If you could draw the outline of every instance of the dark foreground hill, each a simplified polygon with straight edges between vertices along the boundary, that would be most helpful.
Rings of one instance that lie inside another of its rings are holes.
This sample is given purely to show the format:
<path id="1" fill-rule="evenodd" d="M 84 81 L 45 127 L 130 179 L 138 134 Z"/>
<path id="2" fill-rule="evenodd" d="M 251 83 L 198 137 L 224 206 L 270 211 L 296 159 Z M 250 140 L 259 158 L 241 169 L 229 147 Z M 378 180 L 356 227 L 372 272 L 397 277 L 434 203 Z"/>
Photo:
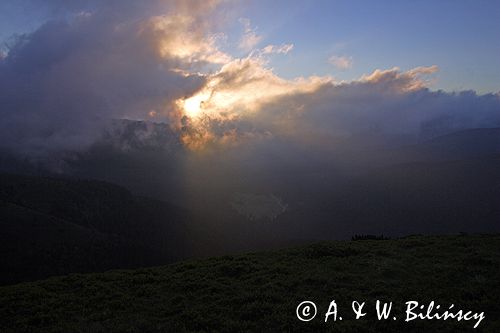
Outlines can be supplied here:
<path id="1" fill-rule="evenodd" d="M 181 209 L 167 203 L 135 196 L 123 188 L 106 182 L 46 177 L 35 177 L 6 174 L 0 174 L 0 253 L 1 267 L 0 284 L 5 284 L 39 279 L 74 272 L 92 272 L 120 268 L 142 267 L 157 264 L 164 264 L 183 257 L 185 247 L 184 232 L 186 213 Z"/>
<path id="2" fill-rule="evenodd" d="M 428 305 L 432 300 L 447 310 L 452 303 L 458 309 L 484 312 L 485 318 L 479 325 L 477 332 L 500 332 L 500 288 L 500 235 L 459 236 L 433 237 L 414 236 L 396 240 L 342 241 L 321 243 L 279 251 L 230 256 L 184 262 L 162 267 L 81 275 L 77 274 L 0 288 L 0 331 L 5 332 L 283 332 L 291 331 L 380 332 L 472 332 L 475 321 L 416 320 L 405 323 L 405 302 L 412 300 Z M 314 301 L 318 309 L 318 316 L 310 322 L 300 322 L 296 317 L 296 306 L 304 300 Z M 392 313 L 398 320 L 378 321 L 375 316 L 375 303 L 377 299 L 394 302 Z M 336 300 L 342 321 L 324 323 L 324 315 L 331 300 Z M 353 300 L 366 301 L 366 317 L 355 321 L 350 305 Z"/>

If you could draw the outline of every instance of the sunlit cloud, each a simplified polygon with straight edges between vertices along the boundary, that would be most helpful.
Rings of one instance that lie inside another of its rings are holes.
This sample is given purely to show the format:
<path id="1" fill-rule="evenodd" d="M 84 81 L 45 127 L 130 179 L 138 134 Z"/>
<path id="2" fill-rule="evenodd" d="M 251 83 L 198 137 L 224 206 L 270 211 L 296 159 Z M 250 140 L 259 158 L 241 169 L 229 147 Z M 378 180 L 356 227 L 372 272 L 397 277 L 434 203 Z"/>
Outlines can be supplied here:
<path id="1" fill-rule="evenodd" d="M 207 78 L 205 87 L 189 98 L 178 100 L 177 104 L 185 115 L 190 118 L 190 127 L 197 127 L 199 132 L 203 126 L 205 131 L 216 122 L 219 126 L 221 122 L 232 122 L 252 119 L 262 110 L 263 106 L 280 97 L 313 92 L 332 80 L 328 77 L 319 77 L 299 78 L 292 80 L 286 80 L 276 75 L 271 69 L 267 68 L 265 59 L 258 57 L 250 57 L 241 59 L 236 59 L 222 66 L 220 70 Z M 205 135 L 200 139 L 212 141 L 218 136 Z M 227 141 L 227 133 L 223 133 L 224 141 Z M 197 139 L 196 146 L 198 147 L 200 143 Z M 192 141 L 192 137 L 188 141 Z"/>
<path id="2" fill-rule="evenodd" d="M 436 73 L 439 68 L 435 65 L 425 67 L 418 67 L 402 73 L 398 67 L 387 70 L 376 70 L 372 73 L 368 75 L 364 75 L 359 81 L 382 85 L 386 88 L 390 88 L 401 91 L 412 91 L 422 89 L 429 85 L 430 81 L 425 79 L 425 75 L 430 75 Z"/>
<path id="3" fill-rule="evenodd" d="M 293 44 L 283 44 L 278 46 L 276 45 L 268 45 L 261 50 L 262 54 L 266 55 L 267 54 L 282 54 L 286 55 L 287 54 L 293 50 L 294 46 Z"/>
<path id="4" fill-rule="evenodd" d="M 258 48 L 263 39 L 247 18 L 240 21 L 245 29 L 231 48 L 222 47 L 229 39 L 217 17 L 226 2 L 219 1 L 178 1 L 152 1 L 147 4 L 130 1 L 144 10 L 139 13 L 121 8 L 120 2 L 106 2 L 89 14 L 82 14 L 81 7 L 66 21 L 52 21 L 18 40 L 9 51 L 0 55 L 0 92 L 0 103 L 4 105 L 0 127 L 0 148 L 41 154 L 49 150 L 84 150 L 98 140 L 108 120 L 120 118 L 168 122 L 188 148 L 199 150 L 209 146 L 227 147 L 281 137 L 300 141 L 352 135 L 375 127 L 382 131 L 416 136 L 430 128 L 437 128 L 439 133 L 468 126 L 482 127 L 500 124 L 499 97 L 491 94 L 480 96 L 472 92 L 450 93 L 430 91 L 437 66 L 421 67 L 405 71 L 396 68 L 378 69 L 357 79 L 339 82 L 328 76 L 315 76 L 286 79 L 273 72 L 272 61 L 277 55 L 286 56 L 294 47 L 293 43 L 273 44 Z M 352 67 L 352 57 L 335 55 L 329 60 L 341 70 Z M 246 56 L 238 58 L 226 49 L 244 49 Z M 432 127 L 435 121 L 443 121 L 445 125 Z"/>
<path id="5" fill-rule="evenodd" d="M 239 22 L 243 25 L 244 29 L 244 33 L 240 39 L 239 44 L 239 48 L 245 51 L 250 51 L 254 49 L 261 41 L 262 40 L 262 36 L 258 35 L 256 31 L 256 28 L 253 28 L 249 19 L 245 18 L 240 18 Z"/>
<path id="6" fill-rule="evenodd" d="M 342 56 L 336 55 L 332 55 L 328 60 L 330 64 L 334 65 L 337 69 L 344 70 L 350 69 L 353 65 L 353 61 L 352 57 Z"/>
<path id="7" fill-rule="evenodd" d="M 306 142 L 325 147 L 331 142 L 376 130 L 389 138 L 394 137 L 418 138 L 422 136 L 435 136 L 466 128 L 500 126 L 500 114 L 496 111 L 500 105 L 499 97 L 492 94 L 479 96 L 472 92 L 456 94 L 429 90 L 427 77 L 438 70 L 437 66 L 421 67 L 405 71 L 395 68 L 387 70 L 377 70 L 356 80 L 339 82 L 329 77 L 313 77 L 288 80 L 279 77 L 266 67 L 266 62 L 260 58 L 236 59 L 222 67 L 220 71 L 207 78 L 205 87 L 191 97 L 179 101 L 180 111 L 186 115 L 183 140 L 187 147 L 197 150 L 217 146 L 221 147 L 260 142 L 280 138 L 288 142 Z M 471 109 L 475 110 L 474 114 L 469 113 Z"/>
<path id="8" fill-rule="evenodd" d="M 195 17 L 182 15 L 170 15 L 168 16 L 160 16 L 151 18 L 146 27 L 152 29 L 152 33 L 156 34 L 160 55 L 165 58 L 176 58 L 185 63 L 207 62 L 217 64 L 222 64 L 231 60 L 231 57 L 217 48 L 218 39 L 222 36 L 216 34 L 208 35 L 203 31 L 199 31 L 193 28 L 197 23 Z"/>

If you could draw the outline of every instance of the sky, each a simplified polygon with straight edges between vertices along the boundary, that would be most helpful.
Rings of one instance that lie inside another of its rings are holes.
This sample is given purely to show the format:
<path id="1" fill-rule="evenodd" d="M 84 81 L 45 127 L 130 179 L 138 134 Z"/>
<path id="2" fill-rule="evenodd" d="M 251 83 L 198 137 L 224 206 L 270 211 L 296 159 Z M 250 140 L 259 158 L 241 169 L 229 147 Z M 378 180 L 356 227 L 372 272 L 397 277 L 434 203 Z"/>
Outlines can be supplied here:
<path id="1" fill-rule="evenodd" d="M 0 150 L 39 156 L 61 151 L 85 150 L 100 139 L 114 118 L 168 123 L 186 147 L 194 151 L 203 150 L 208 146 L 230 147 L 274 141 L 325 146 L 340 138 L 366 136 L 375 132 L 393 140 L 428 138 L 468 128 L 500 127 L 500 3 L 496 1 L 346 1 L 156 0 L 1 0 L 0 5 L 0 39 L 3 45 L 0 59 Z"/>
<path id="2" fill-rule="evenodd" d="M 271 44 L 276 45 L 284 43 L 293 44 L 293 51 L 286 57 L 273 57 L 270 63 L 276 73 L 285 78 L 315 75 L 329 75 L 341 80 L 353 80 L 376 69 L 398 67 L 405 70 L 421 66 L 437 65 L 440 70 L 431 87 L 448 91 L 473 90 L 481 93 L 496 92 L 500 90 L 500 2 L 493 0 L 478 0 L 364 1 L 360 0 L 346 1 L 319 0 L 313 1 L 280 0 L 271 2 L 258 0 L 235 1 L 228 15 L 231 19 L 222 30 L 230 42 L 223 47 L 233 54 L 242 54 L 249 50 L 238 48 L 237 38 L 246 25 L 256 35 L 254 47 Z M 14 0 L 2 0 L 0 4 L 0 42 L 5 43 L 12 39 L 12 35 L 32 32 L 49 19 L 64 16 L 64 11 L 45 5 L 43 1 Z"/>
<path id="3" fill-rule="evenodd" d="M 396 66 L 405 69 L 421 66 L 438 65 L 441 71 L 434 87 L 449 90 L 473 89 L 482 92 L 495 92 L 499 90 L 500 74 L 500 1 L 451 0 L 391 1 L 321 1 L 273 1 L 272 5 L 265 1 L 252 2 L 248 15 L 264 36 L 268 36 L 271 43 L 286 40 L 294 43 L 294 52 L 290 60 L 276 67 L 281 74 L 291 76 L 327 73 L 346 80 L 353 79 L 378 68 L 389 68 Z M 344 71 L 329 65 L 327 59 L 333 55 L 351 58 L 352 66 Z"/>
<path id="4" fill-rule="evenodd" d="M 468 0 L 327 0 L 323 1 L 253 0 L 0 0 L 0 167 L 7 162 L 10 172 L 27 163 L 52 172 L 74 174 L 86 166 L 113 182 L 128 182 L 145 190 L 148 195 L 167 192 L 167 199 L 200 212 L 213 212 L 215 222 L 224 217 L 229 201 L 238 211 L 245 202 L 273 206 L 272 215 L 284 209 L 287 194 L 299 208 L 304 199 L 317 217 L 316 207 L 329 207 L 322 196 L 343 183 L 343 177 L 384 165 L 420 161 L 421 146 L 426 157 L 429 140 L 471 129 L 500 128 L 500 1 Z M 460 151 L 451 139 L 450 149 Z"/>

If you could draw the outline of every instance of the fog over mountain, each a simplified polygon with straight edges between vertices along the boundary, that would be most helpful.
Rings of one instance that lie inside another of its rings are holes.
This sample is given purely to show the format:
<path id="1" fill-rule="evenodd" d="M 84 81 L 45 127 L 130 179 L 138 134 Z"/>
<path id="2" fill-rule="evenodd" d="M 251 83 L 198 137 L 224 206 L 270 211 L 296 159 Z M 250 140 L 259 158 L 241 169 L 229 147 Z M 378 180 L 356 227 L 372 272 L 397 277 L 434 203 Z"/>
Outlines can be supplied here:
<path id="1" fill-rule="evenodd" d="M 482 196 L 475 184 L 482 184 L 492 193 L 497 193 L 498 175 L 498 129 L 500 125 L 500 93 L 452 92 L 431 89 L 439 68 L 431 63 L 405 71 L 398 68 L 377 69 L 356 79 L 343 81 L 330 76 L 287 79 L 276 74 L 269 62 L 270 57 L 285 57 L 294 52 L 293 40 L 260 47 L 258 36 L 248 20 L 241 20 L 244 30 L 240 45 L 241 55 L 235 56 L 228 51 L 225 27 L 232 19 L 233 3 L 224 1 L 108 1 L 26 1 L 26 5 L 45 9 L 48 19 L 32 32 L 10 38 L 0 59 L 0 166 L 3 171 L 65 175 L 105 180 L 125 186 L 133 192 L 171 202 L 190 210 L 194 233 L 207 236 L 211 243 L 206 249 L 249 248 L 257 244 L 314 238 L 345 238 L 362 231 L 391 233 L 496 230 L 496 196 Z M 406 195 L 414 199 L 414 207 L 396 199 Z M 456 192 L 448 192 L 456 180 L 462 185 Z M 471 218 L 477 213 L 484 218 L 480 223 Z M 441 204 L 445 206 L 437 215 L 433 209 Z"/>

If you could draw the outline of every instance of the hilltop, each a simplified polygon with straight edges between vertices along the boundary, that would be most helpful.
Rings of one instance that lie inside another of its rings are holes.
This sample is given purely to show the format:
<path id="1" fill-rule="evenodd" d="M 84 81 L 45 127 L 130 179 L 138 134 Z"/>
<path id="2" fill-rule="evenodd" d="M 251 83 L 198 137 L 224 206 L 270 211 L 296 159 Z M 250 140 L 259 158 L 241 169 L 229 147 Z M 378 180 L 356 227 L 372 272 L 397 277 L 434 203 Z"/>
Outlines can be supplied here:
<path id="1" fill-rule="evenodd" d="M 428 332 L 432 331 L 447 332 L 473 331 L 474 322 L 436 321 L 420 321 L 404 322 L 404 301 L 415 300 L 426 304 L 433 301 L 447 307 L 452 303 L 458 308 L 485 312 L 486 318 L 480 325 L 478 331 L 495 332 L 500 331 L 500 289 L 500 235 L 461 235 L 457 236 L 413 236 L 392 240 L 339 241 L 320 243 L 268 252 L 264 252 L 186 261 L 161 267 L 87 274 L 75 274 L 0 288 L 0 331 L 5 332 L 213 332 L 259 331 L 278 332 L 289 331 L 388 332 Z M 396 321 L 376 321 L 374 310 L 362 319 L 354 322 L 350 304 L 352 300 L 367 301 L 367 309 L 374 309 L 374 303 L 377 299 L 394 302 L 394 313 L 401 317 Z M 299 322 L 295 315 L 296 306 L 303 300 L 312 300 L 318 305 L 318 317 L 309 322 Z M 331 299 L 336 299 L 344 321 L 324 323 L 324 314 Z"/>

